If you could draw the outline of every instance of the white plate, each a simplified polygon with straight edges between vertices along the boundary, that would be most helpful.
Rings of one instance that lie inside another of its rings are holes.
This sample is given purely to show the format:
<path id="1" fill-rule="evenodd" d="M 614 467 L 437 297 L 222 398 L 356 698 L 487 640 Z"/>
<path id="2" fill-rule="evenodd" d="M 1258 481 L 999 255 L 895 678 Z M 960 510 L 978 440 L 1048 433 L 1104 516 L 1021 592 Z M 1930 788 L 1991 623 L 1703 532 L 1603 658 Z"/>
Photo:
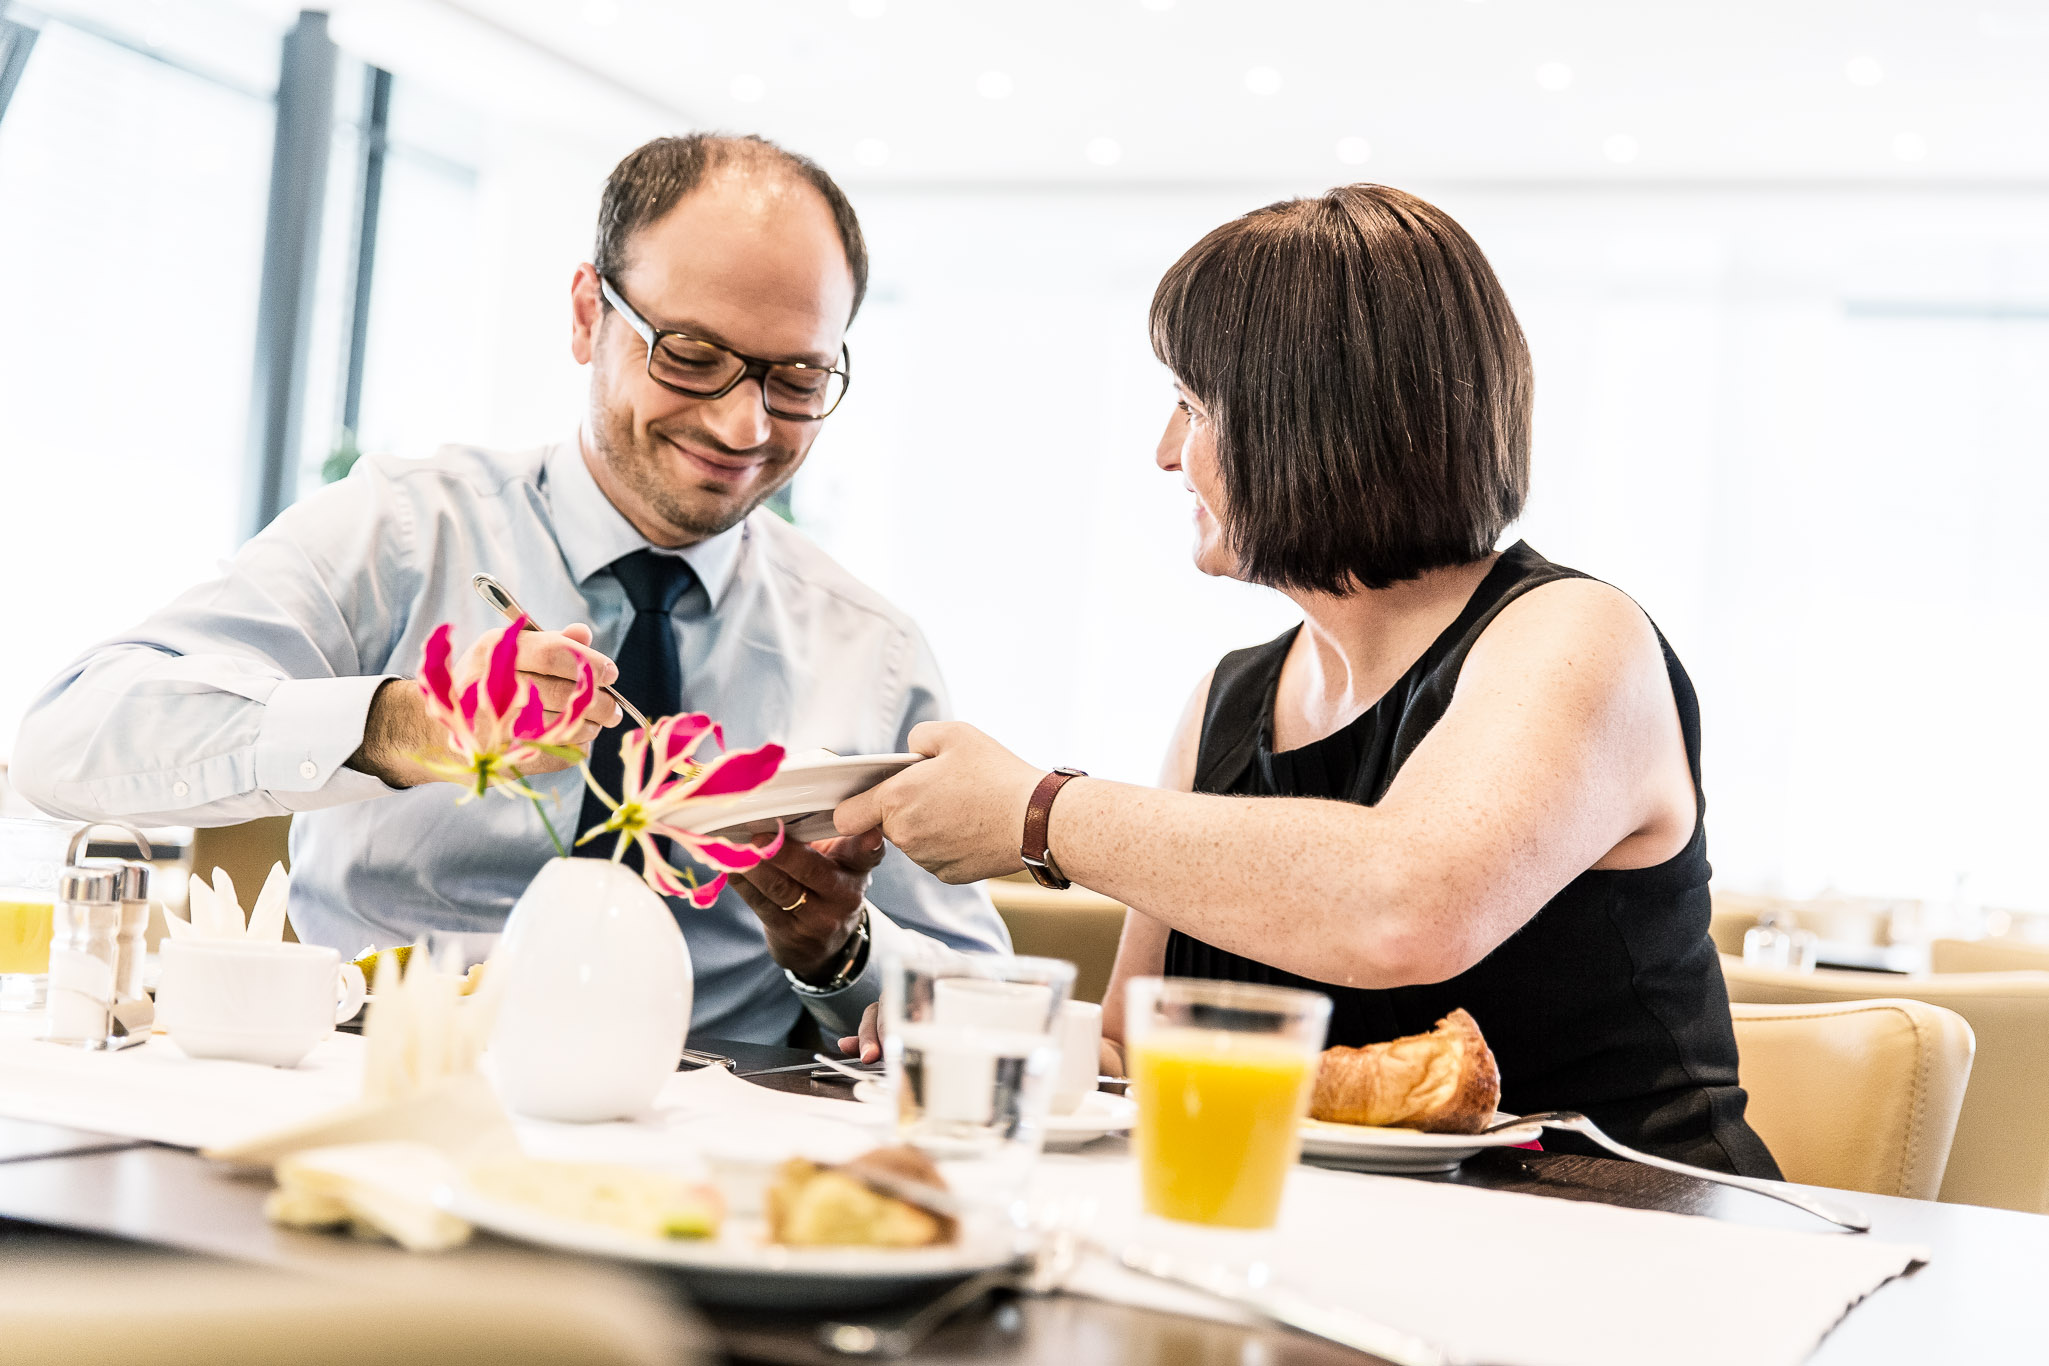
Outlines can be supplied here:
<path id="1" fill-rule="evenodd" d="M 783 821 L 788 837 L 801 842 L 833 838 L 832 811 L 842 802 L 887 780 L 924 757 L 913 754 L 833 756 L 815 752 L 786 760 L 774 777 L 767 783 L 727 804 L 708 808 L 691 820 L 678 822 L 686 830 L 735 838 L 772 834 L 778 820 Z"/>
<path id="2" fill-rule="evenodd" d="M 1098 1091 L 1086 1096 L 1075 1112 L 1065 1115 L 1049 1115 L 1046 1119 L 1044 1145 L 1051 1149 L 1075 1148 L 1111 1134 L 1129 1131 L 1137 1113 L 1136 1102 L 1126 1097 Z M 890 1105 L 890 1095 L 886 1084 L 877 1079 L 858 1083 L 853 1092 L 855 1100 L 872 1105 Z"/>
<path id="3" fill-rule="evenodd" d="M 1303 1158 L 1319 1165 L 1369 1172 L 1437 1172 L 1454 1170 L 1460 1162 L 1486 1148 L 1513 1147 L 1539 1139 L 1543 1131 L 1538 1125 L 1520 1126 L 1485 1135 L 1430 1133 L 1409 1129 L 1348 1125 L 1305 1118 L 1300 1127 Z M 1499 1111 L 1491 1122 L 1498 1123 L 1516 1117 Z"/>
<path id="4" fill-rule="evenodd" d="M 784 1247 L 767 1242 L 765 1223 L 757 1216 L 729 1215 L 717 1237 L 706 1239 L 661 1239 L 553 1215 L 526 1205 L 490 1198 L 459 1182 L 438 1191 L 437 1203 L 458 1217 L 498 1235 L 551 1248 L 662 1267 L 675 1273 L 699 1302 L 762 1308 L 822 1310 L 867 1306 L 901 1298 L 930 1283 L 952 1281 L 1010 1261 L 1014 1255 L 1013 1236 L 993 1220 L 978 1226 L 965 1220 L 956 1244 L 915 1249 Z"/>

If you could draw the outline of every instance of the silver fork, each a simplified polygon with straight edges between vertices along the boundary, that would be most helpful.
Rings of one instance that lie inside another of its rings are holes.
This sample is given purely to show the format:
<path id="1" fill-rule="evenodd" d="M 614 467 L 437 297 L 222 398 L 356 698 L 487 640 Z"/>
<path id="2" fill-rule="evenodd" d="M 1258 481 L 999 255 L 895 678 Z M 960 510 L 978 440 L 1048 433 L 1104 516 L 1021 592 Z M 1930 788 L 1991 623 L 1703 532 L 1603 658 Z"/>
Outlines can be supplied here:
<path id="1" fill-rule="evenodd" d="M 1649 1154 L 1629 1147 L 1607 1136 L 1588 1117 L 1576 1111 L 1544 1112 L 1501 1122 L 1480 1132 L 1489 1133 L 1530 1125 L 1580 1134 L 1618 1157 L 1667 1171 L 1756 1193 L 1794 1206 L 1821 1219 L 1854 1232 L 1869 1232 L 1870 1220 L 1853 1207 L 1811 1196 L 1776 1182 L 1713 1171 Z"/>

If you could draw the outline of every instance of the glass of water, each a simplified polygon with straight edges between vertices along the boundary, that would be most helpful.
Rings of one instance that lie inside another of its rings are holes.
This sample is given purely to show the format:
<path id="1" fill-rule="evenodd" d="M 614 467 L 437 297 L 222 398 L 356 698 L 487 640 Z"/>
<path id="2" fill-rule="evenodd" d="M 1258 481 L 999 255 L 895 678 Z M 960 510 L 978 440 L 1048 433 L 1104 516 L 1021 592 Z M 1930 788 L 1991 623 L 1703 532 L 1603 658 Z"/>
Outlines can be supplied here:
<path id="1" fill-rule="evenodd" d="M 1069 962 L 1047 958 L 975 955 L 951 958 L 943 963 L 896 957 L 883 965 L 884 1057 L 897 1106 L 899 1136 L 989 1194 L 1020 1187 L 1039 1151 L 1059 1067 L 1060 1049 L 1057 1022 L 1072 989 L 1075 967 Z"/>

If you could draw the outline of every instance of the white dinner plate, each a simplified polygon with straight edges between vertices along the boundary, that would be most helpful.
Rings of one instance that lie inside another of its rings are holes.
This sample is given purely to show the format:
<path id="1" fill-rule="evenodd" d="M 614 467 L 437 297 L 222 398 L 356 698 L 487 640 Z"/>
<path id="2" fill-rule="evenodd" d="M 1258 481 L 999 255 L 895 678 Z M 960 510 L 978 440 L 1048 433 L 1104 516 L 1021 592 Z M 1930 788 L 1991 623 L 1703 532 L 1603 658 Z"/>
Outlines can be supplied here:
<path id="1" fill-rule="evenodd" d="M 1109 1135 L 1129 1131 L 1137 1113 L 1136 1102 L 1127 1097 L 1098 1091 L 1089 1094 L 1072 1114 L 1050 1114 L 1045 1123 L 1044 1146 L 1055 1150 L 1075 1148 Z M 853 1092 L 856 1101 L 874 1105 L 890 1105 L 890 1096 L 886 1083 L 871 1080 L 858 1083 Z"/>
<path id="2" fill-rule="evenodd" d="M 1303 1159 L 1319 1165 L 1368 1172 L 1437 1172 L 1454 1170 L 1461 1162 L 1484 1149 L 1522 1145 L 1541 1138 L 1542 1128 L 1536 1125 L 1520 1126 L 1485 1135 L 1430 1133 L 1409 1129 L 1351 1125 L 1304 1119 L 1300 1129 Z M 1491 1122 L 1498 1123 L 1516 1117 L 1499 1111 Z"/>
<path id="3" fill-rule="evenodd" d="M 902 1298 L 931 1283 L 952 1281 L 1010 1261 L 1015 1256 L 1014 1235 L 993 1219 L 979 1226 L 965 1220 L 955 1244 L 909 1249 L 866 1247 L 789 1247 L 768 1243 L 765 1222 L 758 1216 L 728 1215 L 716 1237 L 705 1239 L 661 1239 L 551 1214 L 527 1205 L 488 1197 L 459 1181 L 438 1191 L 438 1203 L 456 1216 L 500 1236 L 567 1251 L 662 1267 L 676 1275 L 698 1302 L 761 1308 L 818 1310 L 860 1307 Z"/>
<path id="4" fill-rule="evenodd" d="M 891 778 L 924 757 L 913 754 L 835 756 L 814 750 L 786 760 L 771 781 L 727 804 L 707 808 L 690 819 L 678 820 L 679 826 L 694 833 L 716 834 L 731 839 L 773 834 L 779 819 L 790 838 L 804 843 L 836 836 L 831 812 L 838 804 Z"/>

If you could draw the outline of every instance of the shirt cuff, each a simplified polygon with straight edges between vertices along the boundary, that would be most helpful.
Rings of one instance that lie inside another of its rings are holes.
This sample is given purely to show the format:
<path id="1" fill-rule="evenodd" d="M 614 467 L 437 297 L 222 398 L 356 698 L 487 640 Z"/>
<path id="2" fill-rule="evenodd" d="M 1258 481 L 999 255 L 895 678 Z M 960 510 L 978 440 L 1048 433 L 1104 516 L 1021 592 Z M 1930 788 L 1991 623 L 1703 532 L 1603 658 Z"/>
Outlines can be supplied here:
<path id="1" fill-rule="evenodd" d="M 860 975 L 839 991 L 828 994 L 797 993 L 830 1042 L 857 1033 L 865 1008 L 880 999 L 884 963 L 890 959 L 935 960 L 967 956 L 929 937 L 898 925 L 869 902 L 864 902 L 868 913 L 870 938 L 867 961 Z"/>
<path id="2" fill-rule="evenodd" d="M 290 811 L 310 810 L 381 795 L 395 790 L 374 776 L 344 767 L 347 761 L 361 746 L 371 704 L 379 688 L 396 676 L 281 680 L 268 696 L 255 747 L 255 784 Z"/>

